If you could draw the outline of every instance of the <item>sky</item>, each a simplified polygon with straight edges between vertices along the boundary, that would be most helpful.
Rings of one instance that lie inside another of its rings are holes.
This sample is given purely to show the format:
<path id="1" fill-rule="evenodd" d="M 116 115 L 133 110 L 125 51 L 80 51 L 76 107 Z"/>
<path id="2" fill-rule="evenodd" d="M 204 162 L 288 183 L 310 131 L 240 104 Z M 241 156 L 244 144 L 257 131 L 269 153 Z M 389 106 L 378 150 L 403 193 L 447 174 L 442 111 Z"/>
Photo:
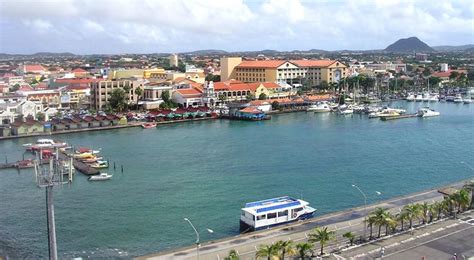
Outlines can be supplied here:
<path id="1" fill-rule="evenodd" d="M 358 50 L 383 49 L 398 39 L 416 36 L 431 46 L 442 45 L 460 45 L 474 43 L 474 1 L 469 0 L 319 0 L 125 0 L 0 0 L 0 53 L 28 54 L 38 52 L 71 52 L 77 54 L 165 53 L 210 49 L 217 49 L 229 51 L 247 51 L 269 49 L 284 51 L 317 49 L 332 50 Z"/>

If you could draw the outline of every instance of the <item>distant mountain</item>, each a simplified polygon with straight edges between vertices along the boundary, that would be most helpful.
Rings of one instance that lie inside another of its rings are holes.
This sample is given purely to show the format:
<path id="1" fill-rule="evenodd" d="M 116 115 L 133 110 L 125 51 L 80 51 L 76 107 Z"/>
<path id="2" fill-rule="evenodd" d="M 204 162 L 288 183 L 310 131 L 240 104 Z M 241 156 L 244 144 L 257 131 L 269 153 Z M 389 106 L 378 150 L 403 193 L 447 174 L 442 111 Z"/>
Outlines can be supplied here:
<path id="1" fill-rule="evenodd" d="M 453 46 L 447 45 L 437 46 L 433 46 L 431 47 L 437 51 L 450 52 L 466 51 L 466 50 L 474 48 L 474 44 L 466 44 L 468 45 Z"/>
<path id="2" fill-rule="evenodd" d="M 228 53 L 227 51 L 214 49 L 209 49 L 205 50 L 198 50 L 190 52 L 182 53 L 183 54 L 201 55 L 223 55 Z"/>
<path id="3" fill-rule="evenodd" d="M 435 50 L 420 40 L 416 37 L 408 37 L 410 38 L 401 39 L 390 45 L 384 50 L 387 52 L 400 53 L 421 52 L 434 52 Z"/>
<path id="4" fill-rule="evenodd" d="M 0 59 L 19 58 L 24 57 L 31 58 L 50 57 L 73 57 L 78 56 L 72 53 L 66 52 L 62 53 L 44 52 L 38 52 L 40 53 L 28 54 L 14 54 L 0 53 Z"/>

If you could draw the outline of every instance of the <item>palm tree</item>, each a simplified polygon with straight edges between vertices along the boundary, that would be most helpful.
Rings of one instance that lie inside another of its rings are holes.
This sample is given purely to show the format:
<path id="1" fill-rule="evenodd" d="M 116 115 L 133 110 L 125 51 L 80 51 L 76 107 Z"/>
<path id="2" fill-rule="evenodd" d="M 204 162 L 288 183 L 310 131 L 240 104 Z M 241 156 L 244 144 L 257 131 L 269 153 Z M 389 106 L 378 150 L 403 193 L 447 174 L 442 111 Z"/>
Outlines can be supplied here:
<path id="1" fill-rule="evenodd" d="M 311 243 L 298 243 L 296 246 L 296 248 L 301 259 L 304 260 L 310 251 L 312 250 L 313 246 Z"/>
<path id="2" fill-rule="evenodd" d="M 429 210 L 429 206 L 427 202 L 423 202 L 425 203 L 420 204 L 419 208 L 420 210 L 420 215 L 422 219 L 422 224 L 426 224 L 426 223 L 428 219 Z"/>
<path id="3" fill-rule="evenodd" d="M 418 217 L 420 214 L 419 205 L 417 204 L 408 204 L 403 207 L 403 211 L 406 213 L 409 220 L 409 224 L 410 224 L 409 228 L 411 229 L 413 224 L 413 219 Z"/>
<path id="4" fill-rule="evenodd" d="M 344 233 L 343 236 L 343 237 L 348 239 L 350 244 L 350 246 L 352 246 L 354 242 L 355 238 L 355 235 L 351 232 L 346 232 L 348 233 Z"/>
<path id="5" fill-rule="evenodd" d="M 134 92 L 135 92 L 135 95 L 137 95 L 137 99 L 136 104 L 137 109 L 138 109 L 138 105 L 139 101 L 140 100 L 142 95 L 143 95 L 143 89 L 139 87 L 137 87 Z"/>
<path id="6" fill-rule="evenodd" d="M 376 208 L 374 212 L 371 214 L 374 219 L 374 224 L 378 225 L 378 237 L 382 236 L 381 235 L 381 228 L 386 224 L 385 219 L 387 212 L 385 209 L 379 207 L 377 208 Z"/>
<path id="7" fill-rule="evenodd" d="M 376 224 L 377 221 L 375 216 L 368 215 L 370 216 L 364 221 L 368 222 L 366 223 L 370 230 L 369 239 L 370 241 L 373 237 L 373 225 Z M 365 237 L 364 239 L 366 239 Z"/>
<path id="8" fill-rule="evenodd" d="M 472 209 L 474 206 L 474 180 L 470 180 L 472 181 L 466 182 L 466 183 L 463 187 L 463 189 L 465 189 L 469 192 L 470 192 L 471 197 L 470 199 L 470 203 L 468 209 Z"/>
<path id="9" fill-rule="evenodd" d="M 324 253 L 324 245 L 335 238 L 335 232 L 333 231 L 328 231 L 327 227 L 322 228 L 318 227 L 314 229 L 313 233 L 310 234 L 309 237 L 308 241 L 312 243 L 319 242 L 321 250 L 320 253 L 322 256 Z"/>
<path id="10" fill-rule="evenodd" d="M 275 245 L 278 249 L 280 253 L 280 258 L 283 260 L 285 259 L 285 255 L 287 254 L 290 255 L 294 255 L 297 253 L 295 249 L 294 243 L 291 240 L 285 241 L 280 240 L 275 243 Z"/>
<path id="11" fill-rule="evenodd" d="M 389 231 L 393 232 L 395 231 L 397 226 L 398 226 L 398 222 L 396 217 L 389 212 L 387 210 L 387 212 L 385 215 L 385 219 L 386 231 L 385 235 L 387 236 L 389 233 Z"/>
<path id="12" fill-rule="evenodd" d="M 260 245 L 257 250 L 256 254 L 256 258 L 258 259 L 265 258 L 265 257 L 269 260 L 273 259 L 278 258 L 278 248 L 273 244 L 271 245 Z"/>
<path id="13" fill-rule="evenodd" d="M 408 221 L 408 214 L 405 212 L 404 211 L 400 212 L 397 216 L 397 220 L 400 221 L 401 225 L 401 231 L 405 230 L 404 229 L 404 224 L 407 219 Z"/>
<path id="14" fill-rule="evenodd" d="M 458 213 L 465 210 L 465 209 L 469 208 L 470 204 L 469 191 L 466 189 L 464 188 L 457 192 Z"/>
<path id="15" fill-rule="evenodd" d="M 234 249 L 230 251 L 228 256 L 223 259 L 227 260 L 239 260 L 239 256 L 236 250 L 234 250 Z"/>

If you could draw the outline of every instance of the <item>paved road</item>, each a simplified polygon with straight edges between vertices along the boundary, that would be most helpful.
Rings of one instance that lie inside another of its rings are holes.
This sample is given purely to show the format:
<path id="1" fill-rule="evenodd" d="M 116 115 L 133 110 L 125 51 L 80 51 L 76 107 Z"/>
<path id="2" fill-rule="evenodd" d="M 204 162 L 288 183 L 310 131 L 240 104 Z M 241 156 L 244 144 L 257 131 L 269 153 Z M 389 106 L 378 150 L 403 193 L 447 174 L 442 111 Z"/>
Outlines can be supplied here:
<path id="1" fill-rule="evenodd" d="M 385 248 L 383 259 L 424 259 L 453 259 L 455 252 L 460 260 L 464 258 L 461 256 L 474 257 L 474 218 L 474 211 L 460 215 L 458 219 L 445 219 L 429 225 L 421 226 L 419 228 L 385 239 L 378 241 L 356 248 L 344 251 L 332 259 L 379 259 L 381 255 L 381 247 Z"/>
<path id="2" fill-rule="evenodd" d="M 398 212 L 400 208 L 404 205 L 417 202 L 441 200 L 442 196 L 435 190 L 431 190 L 424 192 L 410 195 L 385 201 L 380 203 L 348 210 L 331 214 L 279 228 L 245 234 L 234 237 L 206 243 L 201 246 L 199 251 L 200 255 L 200 259 L 219 259 L 227 256 L 229 251 L 233 249 L 237 250 L 242 259 L 253 259 L 256 251 L 256 246 L 263 244 L 270 244 L 279 240 L 286 240 L 291 239 L 296 242 L 306 240 L 308 232 L 315 227 L 320 226 L 328 226 L 330 230 L 336 230 L 339 244 L 334 243 L 327 246 L 329 250 L 340 246 L 340 241 L 343 241 L 342 234 L 349 231 L 355 232 L 357 234 L 363 234 L 363 217 L 377 207 L 381 207 L 389 209 L 394 212 Z M 196 247 L 191 246 L 186 248 L 140 257 L 137 259 L 196 259 Z M 457 183 L 455 187 L 460 187 L 463 183 Z"/>

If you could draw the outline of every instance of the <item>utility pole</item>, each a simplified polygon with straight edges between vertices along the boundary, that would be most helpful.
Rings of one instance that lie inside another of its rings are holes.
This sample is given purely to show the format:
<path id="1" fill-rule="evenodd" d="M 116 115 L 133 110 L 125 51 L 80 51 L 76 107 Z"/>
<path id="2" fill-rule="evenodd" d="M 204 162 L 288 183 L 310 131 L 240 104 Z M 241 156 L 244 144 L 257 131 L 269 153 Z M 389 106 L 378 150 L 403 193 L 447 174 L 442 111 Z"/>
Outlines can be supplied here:
<path id="1" fill-rule="evenodd" d="M 56 155 L 49 157 L 49 163 L 43 165 L 43 160 L 46 160 L 43 157 L 43 151 L 41 150 L 36 154 L 35 167 L 35 175 L 38 188 L 45 188 L 46 194 L 46 203 L 47 223 L 49 260 L 58 260 L 55 226 L 54 207 L 54 198 L 53 187 L 59 185 L 67 183 L 63 181 L 63 175 L 64 167 L 60 164 L 59 157 L 59 152 L 56 148 Z"/>

